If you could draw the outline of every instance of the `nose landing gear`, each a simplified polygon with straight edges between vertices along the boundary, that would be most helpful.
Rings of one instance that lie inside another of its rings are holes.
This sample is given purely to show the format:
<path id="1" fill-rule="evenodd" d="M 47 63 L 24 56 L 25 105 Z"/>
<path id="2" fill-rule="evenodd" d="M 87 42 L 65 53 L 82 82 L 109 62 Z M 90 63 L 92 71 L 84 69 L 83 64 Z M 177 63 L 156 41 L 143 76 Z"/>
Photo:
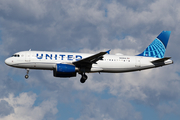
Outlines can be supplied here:
<path id="1" fill-rule="evenodd" d="M 27 72 L 25 76 L 26 79 L 30 78 L 29 77 L 28 72 L 29 74 L 29 69 L 27 67 L 26 71 L 27 69 Z"/>
<path id="2" fill-rule="evenodd" d="M 84 73 L 81 74 L 82 76 L 80 80 L 81 83 L 83 83 L 87 80 L 88 76 Z"/>

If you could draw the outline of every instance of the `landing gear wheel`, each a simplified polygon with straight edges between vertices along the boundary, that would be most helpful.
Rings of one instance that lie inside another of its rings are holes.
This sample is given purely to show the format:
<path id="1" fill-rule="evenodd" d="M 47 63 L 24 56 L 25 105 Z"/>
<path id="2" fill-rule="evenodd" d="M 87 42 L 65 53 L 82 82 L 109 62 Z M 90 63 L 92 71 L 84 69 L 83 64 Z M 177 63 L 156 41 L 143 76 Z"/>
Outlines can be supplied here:
<path id="1" fill-rule="evenodd" d="M 84 76 L 83 74 L 80 80 L 81 83 L 84 83 L 87 79 L 88 78 L 87 75 L 84 74 Z"/>
<path id="2" fill-rule="evenodd" d="M 84 80 L 82 77 L 80 80 L 81 83 L 83 83 L 87 80 Z"/>
<path id="3" fill-rule="evenodd" d="M 28 79 L 30 77 L 27 75 L 25 75 L 25 78 Z"/>
<path id="4" fill-rule="evenodd" d="M 81 77 L 85 80 L 87 80 L 87 78 L 88 78 L 86 74 L 85 74 Z"/>
<path id="5" fill-rule="evenodd" d="M 26 79 L 30 78 L 29 77 L 28 73 L 29 75 L 29 68 L 25 69 L 27 70 L 27 74 L 25 76 Z"/>

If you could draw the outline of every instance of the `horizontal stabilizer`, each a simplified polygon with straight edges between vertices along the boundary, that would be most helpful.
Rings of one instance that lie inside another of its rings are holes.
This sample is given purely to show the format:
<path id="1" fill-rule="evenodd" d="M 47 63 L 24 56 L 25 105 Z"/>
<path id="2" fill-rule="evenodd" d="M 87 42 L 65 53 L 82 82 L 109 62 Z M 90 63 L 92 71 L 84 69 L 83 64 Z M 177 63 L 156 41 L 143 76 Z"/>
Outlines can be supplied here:
<path id="1" fill-rule="evenodd" d="M 158 63 L 163 62 L 171 58 L 172 57 L 164 57 L 166 58 L 162 58 L 157 60 L 151 61 L 153 63 Z"/>

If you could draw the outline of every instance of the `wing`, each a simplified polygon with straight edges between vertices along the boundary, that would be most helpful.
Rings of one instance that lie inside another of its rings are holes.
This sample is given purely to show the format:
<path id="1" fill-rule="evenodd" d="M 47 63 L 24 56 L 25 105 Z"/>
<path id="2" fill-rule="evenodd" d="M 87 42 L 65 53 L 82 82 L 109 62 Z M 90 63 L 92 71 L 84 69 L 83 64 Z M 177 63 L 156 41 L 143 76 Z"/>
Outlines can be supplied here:
<path id="1" fill-rule="evenodd" d="M 103 56 L 104 55 L 108 53 L 109 55 L 110 50 L 109 50 L 105 52 L 100 52 L 91 56 L 77 61 L 73 62 L 73 63 L 76 67 L 83 68 L 87 68 L 88 66 L 88 68 L 92 66 L 92 64 L 97 62 L 98 60 L 102 60 Z"/>

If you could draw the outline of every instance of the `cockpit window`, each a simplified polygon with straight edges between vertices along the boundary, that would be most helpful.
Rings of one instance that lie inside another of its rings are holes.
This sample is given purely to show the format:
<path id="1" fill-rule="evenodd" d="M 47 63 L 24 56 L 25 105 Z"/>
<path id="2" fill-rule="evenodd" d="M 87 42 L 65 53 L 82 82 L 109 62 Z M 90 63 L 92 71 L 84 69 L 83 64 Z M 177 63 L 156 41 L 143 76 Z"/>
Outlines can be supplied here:
<path id="1" fill-rule="evenodd" d="M 16 54 L 12 55 L 12 57 L 20 57 L 20 55 L 19 54 Z"/>

